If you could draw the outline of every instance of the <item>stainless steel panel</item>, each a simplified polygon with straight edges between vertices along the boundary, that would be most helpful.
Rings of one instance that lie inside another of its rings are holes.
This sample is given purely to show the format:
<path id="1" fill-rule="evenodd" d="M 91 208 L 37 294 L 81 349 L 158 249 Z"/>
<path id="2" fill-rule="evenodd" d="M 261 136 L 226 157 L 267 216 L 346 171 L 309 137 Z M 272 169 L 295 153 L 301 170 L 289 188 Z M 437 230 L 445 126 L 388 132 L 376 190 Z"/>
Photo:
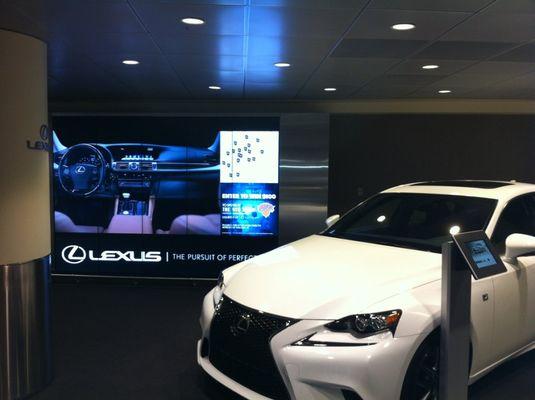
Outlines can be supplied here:
<path id="1" fill-rule="evenodd" d="M 49 283 L 49 266 L 48 257 L 20 264 L 0 265 L 0 399 L 5 400 L 22 399 L 46 386 L 52 379 L 51 360 L 50 332 Z"/>
<path id="2" fill-rule="evenodd" d="M 318 232 L 324 228 L 324 221 L 327 216 L 328 184 L 329 130 L 329 114 L 282 114 L 280 121 L 280 194 L 279 199 L 280 243 L 283 244 Z"/>

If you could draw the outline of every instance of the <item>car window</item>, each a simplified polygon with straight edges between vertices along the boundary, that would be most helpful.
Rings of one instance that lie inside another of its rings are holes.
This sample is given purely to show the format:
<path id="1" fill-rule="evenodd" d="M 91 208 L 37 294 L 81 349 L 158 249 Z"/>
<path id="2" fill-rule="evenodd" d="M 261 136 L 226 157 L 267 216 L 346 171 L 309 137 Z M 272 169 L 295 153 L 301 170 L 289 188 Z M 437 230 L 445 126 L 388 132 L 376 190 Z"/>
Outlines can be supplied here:
<path id="1" fill-rule="evenodd" d="M 500 255 L 505 253 L 505 242 L 508 236 L 514 233 L 518 233 L 535 236 L 535 196 L 533 194 L 519 197 L 511 201 L 502 212 L 498 220 L 496 227 L 492 236 L 492 241 Z"/>
<path id="2" fill-rule="evenodd" d="M 450 238 L 453 230 L 466 231 L 484 229 L 494 210 L 497 201 L 490 199 L 463 196 L 410 193 L 385 193 L 373 197 L 352 210 L 338 222 L 324 232 L 325 235 L 354 240 L 440 252 L 442 243 Z"/>

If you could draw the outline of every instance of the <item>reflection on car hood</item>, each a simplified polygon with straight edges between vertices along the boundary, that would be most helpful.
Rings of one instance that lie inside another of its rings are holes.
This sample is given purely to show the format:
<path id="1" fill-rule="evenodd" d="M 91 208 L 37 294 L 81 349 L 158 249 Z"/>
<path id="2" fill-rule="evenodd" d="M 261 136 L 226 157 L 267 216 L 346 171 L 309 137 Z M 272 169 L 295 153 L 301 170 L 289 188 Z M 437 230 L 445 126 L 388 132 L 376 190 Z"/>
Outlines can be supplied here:
<path id="1" fill-rule="evenodd" d="M 242 268 L 227 282 L 226 295 L 239 303 L 264 312 L 299 319 L 336 319 L 363 311 L 368 307 L 380 301 L 418 286 L 440 279 L 441 254 L 315 235 L 314 235 L 256 257 L 243 264 Z"/>

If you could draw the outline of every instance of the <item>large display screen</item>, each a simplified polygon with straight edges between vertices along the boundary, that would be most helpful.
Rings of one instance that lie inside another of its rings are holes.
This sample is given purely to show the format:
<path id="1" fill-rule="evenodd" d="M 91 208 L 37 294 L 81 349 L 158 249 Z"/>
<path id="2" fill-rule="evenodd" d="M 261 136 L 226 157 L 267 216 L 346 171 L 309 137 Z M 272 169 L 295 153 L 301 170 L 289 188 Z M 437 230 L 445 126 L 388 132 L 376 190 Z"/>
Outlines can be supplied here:
<path id="1" fill-rule="evenodd" d="M 215 277 L 222 268 L 276 247 L 278 234 L 279 160 L 278 118 L 271 118 L 100 116 L 58 116 L 53 119 L 54 224 L 55 230 L 54 273 L 139 276 Z"/>

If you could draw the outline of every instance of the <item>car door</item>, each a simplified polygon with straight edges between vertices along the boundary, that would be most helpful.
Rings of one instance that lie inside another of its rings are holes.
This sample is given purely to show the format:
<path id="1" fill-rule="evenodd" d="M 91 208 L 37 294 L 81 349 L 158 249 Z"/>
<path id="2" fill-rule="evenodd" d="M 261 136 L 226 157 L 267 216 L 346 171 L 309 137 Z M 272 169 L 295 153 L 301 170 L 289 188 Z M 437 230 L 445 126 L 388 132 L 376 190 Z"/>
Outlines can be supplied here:
<path id="1" fill-rule="evenodd" d="M 532 341 L 535 334 L 535 324 L 533 320 L 535 313 L 535 256 L 521 257 L 514 263 L 503 260 L 508 272 L 493 277 L 494 291 L 494 300 L 495 320 L 493 332 L 493 352 L 495 360 L 499 360 L 522 348 Z M 505 254 L 505 242 L 508 236 L 514 233 L 520 233 L 535 236 L 535 200 L 532 194 L 520 196 L 510 201 L 501 213 L 492 236 L 492 241 L 501 255 Z"/>

